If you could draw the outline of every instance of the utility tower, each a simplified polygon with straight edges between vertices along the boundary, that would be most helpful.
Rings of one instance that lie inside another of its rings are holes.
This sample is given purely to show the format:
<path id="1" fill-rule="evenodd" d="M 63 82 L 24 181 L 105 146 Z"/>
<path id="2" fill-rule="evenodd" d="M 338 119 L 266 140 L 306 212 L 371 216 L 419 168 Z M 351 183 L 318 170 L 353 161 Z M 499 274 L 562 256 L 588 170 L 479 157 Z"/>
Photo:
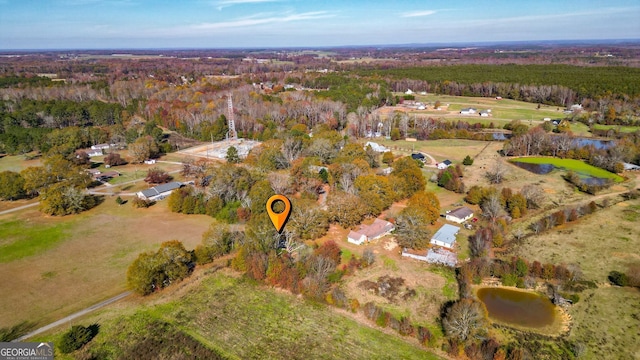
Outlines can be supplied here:
<path id="1" fill-rule="evenodd" d="M 228 129 L 229 127 L 228 135 L 228 139 L 231 140 L 238 140 L 237 133 L 235 128 L 234 113 L 232 99 L 232 95 L 230 94 L 229 93 L 227 102 L 228 108 Z"/>

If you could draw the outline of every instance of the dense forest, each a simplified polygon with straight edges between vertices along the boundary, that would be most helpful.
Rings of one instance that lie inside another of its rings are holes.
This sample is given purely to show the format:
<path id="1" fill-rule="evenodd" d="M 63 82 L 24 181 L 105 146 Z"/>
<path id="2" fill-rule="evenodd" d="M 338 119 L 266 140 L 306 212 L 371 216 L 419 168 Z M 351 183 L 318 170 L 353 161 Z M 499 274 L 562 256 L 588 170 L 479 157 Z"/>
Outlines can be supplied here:
<path id="1" fill-rule="evenodd" d="M 365 70 L 357 71 L 364 76 L 377 76 L 394 80 L 414 79 L 424 81 L 426 88 L 417 90 L 453 95 L 472 96 L 499 96 L 532 102 L 564 106 L 568 104 L 568 97 L 572 101 L 588 98 L 611 97 L 622 99 L 635 98 L 640 95 L 640 69 L 627 67 L 587 67 L 564 65 L 521 65 L 507 64 L 505 65 L 463 65 L 397 68 L 393 69 Z M 531 87 L 529 91 L 520 91 L 521 86 Z M 394 87 L 394 91 L 403 91 L 407 89 Z"/>

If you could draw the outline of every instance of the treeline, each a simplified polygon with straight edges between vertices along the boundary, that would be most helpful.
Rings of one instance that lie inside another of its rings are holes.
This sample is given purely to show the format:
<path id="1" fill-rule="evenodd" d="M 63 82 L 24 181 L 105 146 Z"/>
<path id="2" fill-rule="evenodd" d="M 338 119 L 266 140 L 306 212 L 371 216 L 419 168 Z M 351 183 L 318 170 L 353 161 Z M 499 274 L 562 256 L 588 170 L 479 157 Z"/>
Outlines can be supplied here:
<path id="1" fill-rule="evenodd" d="M 317 89 L 328 89 L 316 92 L 316 96 L 322 98 L 328 98 L 335 101 L 339 101 L 346 105 L 348 112 L 355 112 L 358 107 L 371 108 L 376 108 L 382 105 L 393 102 L 394 99 L 385 82 L 334 74 L 328 75 L 305 81 L 304 86 L 308 88 Z"/>
<path id="2" fill-rule="evenodd" d="M 585 160 L 591 165 L 602 168 L 614 173 L 619 173 L 623 171 L 623 162 L 640 164 L 640 132 L 626 134 L 605 148 L 597 148 L 593 145 L 581 145 L 579 139 L 567 132 L 556 134 L 548 133 L 545 125 L 532 128 L 528 130 L 516 121 L 511 124 L 513 135 L 503 146 L 503 154 L 509 156 L 523 156 L 542 155 L 565 158 Z"/>
<path id="3" fill-rule="evenodd" d="M 52 81 L 48 77 L 32 76 L 29 77 L 25 76 L 0 76 L 0 88 L 6 88 L 20 86 L 50 86 L 56 83 Z"/>
<path id="4" fill-rule="evenodd" d="M 531 102 L 566 106 L 577 99 L 602 97 L 613 95 L 618 98 L 640 96 L 640 69 L 629 67 L 584 67 L 565 65 L 467 65 L 420 67 L 397 69 L 373 70 L 358 70 L 361 75 L 387 77 L 394 79 L 415 79 L 425 81 L 429 88 L 411 89 L 443 94 L 469 96 L 498 96 Z M 406 89 L 393 89 L 397 91 L 406 91 Z"/>
<path id="5" fill-rule="evenodd" d="M 0 133 L 4 129 L 11 126 L 18 126 L 34 128 L 40 127 L 59 128 L 71 126 L 85 126 L 112 125 L 129 120 L 130 114 L 136 110 L 137 104 L 132 105 L 128 108 L 129 112 L 124 112 L 125 108 L 121 105 L 116 103 L 108 103 L 96 100 L 84 101 L 60 100 L 49 100 L 45 101 L 25 99 L 17 102 L 4 102 L 0 107 Z"/>

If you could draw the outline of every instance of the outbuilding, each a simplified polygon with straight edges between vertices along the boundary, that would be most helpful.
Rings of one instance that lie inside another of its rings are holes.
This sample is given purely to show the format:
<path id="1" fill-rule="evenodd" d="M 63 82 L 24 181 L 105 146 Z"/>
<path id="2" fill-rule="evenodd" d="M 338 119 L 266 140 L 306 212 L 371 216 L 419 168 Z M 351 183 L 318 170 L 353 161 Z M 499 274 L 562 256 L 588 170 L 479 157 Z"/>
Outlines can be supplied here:
<path id="1" fill-rule="evenodd" d="M 456 240 L 456 236 L 460 229 L 459 227 L 447 224 L 445 224 L 435 233 L 430 242 L 431 244 L 439 246 L 450 249 L 453 249 Z"/>

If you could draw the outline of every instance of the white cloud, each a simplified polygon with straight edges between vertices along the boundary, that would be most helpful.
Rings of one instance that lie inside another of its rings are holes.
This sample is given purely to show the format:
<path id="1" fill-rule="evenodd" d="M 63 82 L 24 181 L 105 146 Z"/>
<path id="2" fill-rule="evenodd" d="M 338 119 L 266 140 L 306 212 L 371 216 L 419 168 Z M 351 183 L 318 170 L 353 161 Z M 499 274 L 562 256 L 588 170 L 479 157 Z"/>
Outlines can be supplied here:
<path id="1" fill-rule="evenodd" d="M 214 2 L 214 5 L 216 5 L 218 10 L 221 10 L 226 7 L 230 7 L 235 5 L 252 4 L 267 3 L 274 2 L 278 2 L 282 0 L 219 0 Z"/>
<path id="2" fill-rule="evenodd" d="M 274 14 L 258 14 L 230 21 L 214 23 L 204 23 L 191 26 L 190 29 L 203 30 L 213 30 L 260 25 L 278 23 L 285 23 L 289 22 L 319 19 L 334 17 L 335 15 L 325 11 L 314 11 L 316 12 L 296 13 L 291 13 L 278 16 Z"/>
<path id="3" fill-rule="evenodd" d="M 404 13 L 400 16 L 405 17 L 420 17 L 432 15 L 436 13 L 438 11 L 432 10 L 425 10 L 421 11 L 416 11 Z"/>

